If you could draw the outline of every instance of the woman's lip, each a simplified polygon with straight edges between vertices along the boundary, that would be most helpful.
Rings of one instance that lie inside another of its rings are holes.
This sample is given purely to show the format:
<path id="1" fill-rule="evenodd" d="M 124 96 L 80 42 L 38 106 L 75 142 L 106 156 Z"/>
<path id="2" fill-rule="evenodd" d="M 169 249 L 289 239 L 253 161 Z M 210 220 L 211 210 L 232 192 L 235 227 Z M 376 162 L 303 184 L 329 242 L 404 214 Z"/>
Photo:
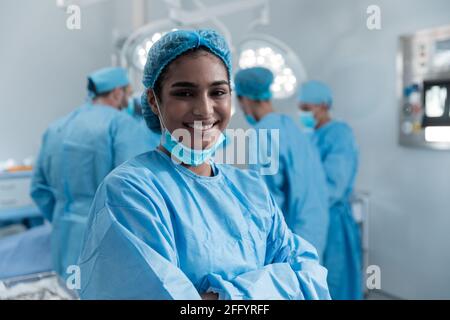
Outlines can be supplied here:
<path id="1" fill-rule="evenodd" d="M 219 125 L 220 122 L 218 122 L 210 128 L 206 130 L 197 130 L 193 128 L 189 127 L 186 126 L 186 131 L 187 129 L 191 136 L 191 138 L 195 139 L 195 137 L 200 138 L 200 136 L 202 140 L 209 140 L 218 135 L 218 132 L 220 132 Z"/>
<path id="2" fill-rule="evenodd" d="M 214 128 L 218 125 L 220 121 L 218 121 L 207 123 L 206 124 L 199 121 L 197 124 L 197 122 L 193 123 L 183 123 L 184 126 L 190 129 L 195 130 L 201 131 L 203 132 L 208 131 Z"/>

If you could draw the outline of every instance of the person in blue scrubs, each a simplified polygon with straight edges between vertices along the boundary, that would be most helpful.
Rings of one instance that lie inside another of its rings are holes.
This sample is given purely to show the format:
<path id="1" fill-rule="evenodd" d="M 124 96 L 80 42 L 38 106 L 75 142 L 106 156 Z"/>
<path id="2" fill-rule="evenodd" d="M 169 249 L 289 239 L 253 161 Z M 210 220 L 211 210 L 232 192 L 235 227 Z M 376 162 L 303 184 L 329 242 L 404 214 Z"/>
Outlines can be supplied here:
<path id="1" fill-rule="evenodd" d="M 278 171 L 274 174 L 262 175 L 270 191 L 284 215 L 287 224 L 293 232 L 301 236 L 316 248 L 321 258 L 324 251 L 327 237 L 329 216 L 328 209 L 328 197 L 325 176 L 317 149 L 306 134 L 302 132 L 296 122 L 288 116 L 275 112 L 271 101 L 272 97 L 271 87 L 274 77 L 271 71 L 263 67 L 255 67 L 241 70 L 235 75 L 235 89 L 240 105 L 244 112 L 246 118 L 253 127 L 261 133 L 267 131 L 269 143 L 258 143 L 258 149 L 266 149 L 270 146 L 275 145 L 279 148 L 279 162 Z M 262 164 L 249 164 L 252 169 L 258 170 Z M 278 130 L 278 138 L 271 135 L 272 129 Z M 264 154 L 271 154 L 266 150 L 258 150 Z"/>
<path id="2" fill-rule="evenodd" d="M 159 144 L 161 137 L 160 132 L 153 131 L 147 129 L 147 126 L 142 114 L 141 95 L 137 96 L 136 95 L 128 99 L 128 106 L 122 111 L 131 116 L 138 124 L 144 128 L 148 135 L 151 141 L 152 150 L 156 148 Z"/>
<path id="3" fill-rule="evenodd" d="M 105 68 L 92 73 L 88 78 L 89 101 L 66 116 L 50 125 L 44 135 L 40 152 L 34 170 L 31 186 L 31 196 L 46 219 L 52 223 L 52 252 L 54 269 L 63 277 L 67 277 L 67 266 L 76 265 L 84 233 L 87 216 L 97 188 L 105 176 L 118 165 L 131 158 L 152 149 L 152 140 L 148 133 L 131 118 L 120 110 L 127 106 L 130 93 L 129 81 L 126 71 L 121 68 Z"/>
<path id="4" fill-rule="evenodd" d="M 330 217 L 330 225 L 323 263 L 328 270 L 328 283 L 332 298 L 341 300 L 356 299 L 362 299 L 362 261 L 361 244 L 359 230 L 353 216 L 350 202 L 358 167 L 358 150 L 352 130 L 346 123 L 340 121 L 332 120 L 329 111 L 332 105 L 332 93 L 328 86 L 318 81 L 310 81 L 301 86 L 299 98 L 300 120 L 305 128 L 314 130 L 313 138 L 319 149 L 326 175 L 329 195 Z"/>
<path id="5" fill-rule="evenodd" d="M 144 72 L 143 83 L 146 89 L 142 97 L 144 117 L 150 130 L 162 131 L 161 144 L 156 150 L 140 155 L 118 167 L 108 175 L 98 189 L 89 216 L 88 225 L 79 262 L 81 273 L 81 288 L 78 295 L 83 299 L 329 299 L 325 269 L 319 264 L 316 250 L 306 241 L 289 230 L 279 209 L 261 178 L 252 171 L 244 171 L 229 165 L 220 165 L 213 162 L 214 152 L 223 146 L 225 130 L 231 117 L 231 55 L 225 39 L 213 30 L 178 30 L 166 34 L 151 47 Z"/>

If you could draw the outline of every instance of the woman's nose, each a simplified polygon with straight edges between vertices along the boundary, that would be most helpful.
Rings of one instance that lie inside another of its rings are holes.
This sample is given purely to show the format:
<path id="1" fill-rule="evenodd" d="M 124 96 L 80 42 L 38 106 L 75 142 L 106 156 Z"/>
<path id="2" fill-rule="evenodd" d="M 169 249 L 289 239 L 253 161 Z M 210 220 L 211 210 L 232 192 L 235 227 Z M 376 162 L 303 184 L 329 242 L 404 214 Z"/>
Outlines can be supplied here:
<path id="1" fill-rule="evenodd" d="M 204 118 L 207 118 L 211 116 L 214 112 L 214 104 L 213 100 L 209 98 L 210 97 L 206 94 L 202 95 L 199 95 L 199 99 L 196 99 L 195 104 L 193 108 L 193 113 L 196 117 L 197 116 Z"/>

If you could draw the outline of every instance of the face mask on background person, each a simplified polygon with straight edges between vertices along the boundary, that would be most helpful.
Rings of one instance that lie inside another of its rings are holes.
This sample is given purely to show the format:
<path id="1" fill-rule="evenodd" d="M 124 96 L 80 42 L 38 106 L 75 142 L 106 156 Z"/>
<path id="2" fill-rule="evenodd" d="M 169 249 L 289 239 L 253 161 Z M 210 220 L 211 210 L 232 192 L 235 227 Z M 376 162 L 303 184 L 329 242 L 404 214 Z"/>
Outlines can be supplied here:
<path id="1" fill-rule="evenodd" d="M 317 124 L 317 121 L 314 116 L 313 112 L 309 111 L 299 111 L 299 114 L 298 112 L 300 122 L 303 128 L 309 130 L 314 130 Z"/>

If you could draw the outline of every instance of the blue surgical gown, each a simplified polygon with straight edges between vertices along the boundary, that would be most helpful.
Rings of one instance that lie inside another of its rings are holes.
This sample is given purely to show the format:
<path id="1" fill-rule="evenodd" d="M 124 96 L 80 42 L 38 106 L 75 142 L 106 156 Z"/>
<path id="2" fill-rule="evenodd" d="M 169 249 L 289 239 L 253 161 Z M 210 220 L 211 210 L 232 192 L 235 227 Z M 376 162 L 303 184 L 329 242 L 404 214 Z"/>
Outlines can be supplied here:
<path id="1" fill-rule="evenodd" d="M 288 116 L 276 113 L 270 113 L 261 119 L 255 126 L 255 130 L 268 129 L 279 129 L 279 169 L 274 175 L 262 175 L 274 198 L 284 214 L 285 220 L 292 231 L 310 242 L 317 250 L 320 258 L 322 258 L 327 238 L 329 216 L 327 186 L 323 169 L 317 148 L 306 134 L 302 132 L 293 120 Z M 260 150 L 270 148 L 272 144 L 259 143 L 260 152 L 266 155 L 270 154 L 269 150 Z M 275 144 L 275 137 L 268 132 L 268 139 Z M 250 168 L 258 170 L 260 165 L 250 164 Z"/>
<path id="2" fill-rule="evenodd" d="M 200 294 L 207 292 L 217 292 L 220 299 L 329 299 L 329 294 L 326 282 L 326 270 L 319 263 L 315 249 L 306 241 L 290 232 L 279 210 L 261 179 L 256 174 L 225 165 L 213 164 L 214 176 L 210 177 L 199 176 L 181 165 L 175 164 L 169 156 L 158 149 L 132 159 L 116 169 L 107 177 L 98 189 L 89 217 L 88 226 L 79 263 L 82 277 L 80 295 L 81 299 L 201 299 Z"/>
<path id="3" fill-rule="evenodd" d="M 319 149 L 326 175 L 329 194 L 330 214 L 330 224 L 326 249 L 323 262 L 328 271 L 328 282 L 332 298 L 340 300 L 357 299 L 362 299 L 362 261 L 360 236 L 358 227 L 353 217 L 349 198 L 352 193 L 358 166 L 358 152 L 356 144 L 351 128 L 343 122 L 332 121 L 317 130 L 314 135 L 314 139 Z"/>
<path id="4" fill-rule="evenodd" d="M 149 134 L 149 130 L 145 130 L 133 119 L 121 112 L 108 106 L 87 103 L 79 107 L 68 115 L 52 124 L 44 134 L 40 153 L 35 166 L 31 186 L 31 196 L 43 214 L 53 224 L 52 241 L 52 251 L 54 269 L 64 278 L 68 266 L 76 264 L 78 257 L 83 236 L 88 212 L 97 188 L 105 176 L 114 168 L 125 161 L 137 155 L 148 151 L 156 147 L 156 143 Z"/>
<path id="5" fill-rule="evenodd" d="M 156 148 L 160 143 L 161 137 L 161 133 L 149 129 L 142 115 L 136 114 L 131 115 L 125 111 L 121 111 L 131 117 L 140 126 L 146 131 L 147 139 L 150 139 L 150 143 L 151 147 L 152 150 Z"/>

